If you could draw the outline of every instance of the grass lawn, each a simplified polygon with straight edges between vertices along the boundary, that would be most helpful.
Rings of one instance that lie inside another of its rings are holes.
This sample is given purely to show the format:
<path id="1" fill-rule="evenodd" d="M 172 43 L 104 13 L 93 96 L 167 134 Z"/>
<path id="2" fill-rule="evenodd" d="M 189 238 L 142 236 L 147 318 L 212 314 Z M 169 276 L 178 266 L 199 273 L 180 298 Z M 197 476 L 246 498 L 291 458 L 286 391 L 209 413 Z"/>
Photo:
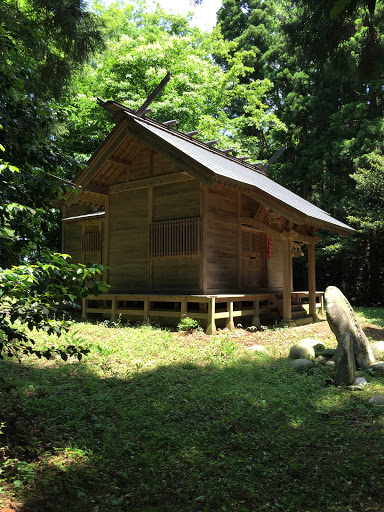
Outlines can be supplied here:
<path id="1" fill-rule="evenodd" d="M 23 359 L 21 363 L 11 360 L 0 361 L 0 389 L 2 433 L 0 440 L 2 460 L 0 509 L 27 512 L 94 512 L 119 511 L 158 512 L 333 511 L 384 511 L 384 407 L 369 405 L 369 397 L 384 393 L 384 375 L 359 371 L 370 383 L 362 392 L 326 385 L 333 369 L 321 366 L 304 373 L 295 372 L 286 356 L 292 344 L 305 337 L 315 337 L 334 348 L 337 342 L 324 321 L 313 325 L 289 329 L 272 329 L 250 334 L 241 329 L 211 337 L 201 333 L 185 334 L 144 326 L 138 328 L 86 323 L 75 324 L 66 342 L 71 343 L 81 338 L 91 345 L 91 353 L 82 361 Z M 384 340 L 383 313 L 378 310 L 359 310 L 359 318 L 371 337 Z M 263 344 L 268 350 L 268 355 L 255 354 L 247 349 L 254 344 Z"/>

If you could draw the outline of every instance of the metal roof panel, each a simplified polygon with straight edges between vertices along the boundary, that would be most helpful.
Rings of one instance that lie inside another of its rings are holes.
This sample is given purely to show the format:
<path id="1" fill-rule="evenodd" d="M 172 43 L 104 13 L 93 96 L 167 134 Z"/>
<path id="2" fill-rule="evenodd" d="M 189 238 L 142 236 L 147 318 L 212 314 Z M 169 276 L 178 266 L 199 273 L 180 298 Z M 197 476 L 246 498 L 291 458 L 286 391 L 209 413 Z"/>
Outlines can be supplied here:
<path id="1" fill-rule="evenodd" d="M 234 181 L 242 185 L 246 184 L 257 189 L 290 206 L 310 219 L 333 226 L 337 229 L 344 231 L 353 232 L 353 228 L 339 221 L 320 208 L 280 185 L 256 169 L 252 169 L 248 165 L 230 158 L 216 150 L 210 147 L 204 147 L 204 144 L 198 141 L 189 139 L 176 131 L 172 131 L 168 128 L 162 128 L 157 125 L 152 124 L 150 120 L 136 119 L 134 120 L 151 133 L 185 154 L 212 172 L 218 177 Z"/>

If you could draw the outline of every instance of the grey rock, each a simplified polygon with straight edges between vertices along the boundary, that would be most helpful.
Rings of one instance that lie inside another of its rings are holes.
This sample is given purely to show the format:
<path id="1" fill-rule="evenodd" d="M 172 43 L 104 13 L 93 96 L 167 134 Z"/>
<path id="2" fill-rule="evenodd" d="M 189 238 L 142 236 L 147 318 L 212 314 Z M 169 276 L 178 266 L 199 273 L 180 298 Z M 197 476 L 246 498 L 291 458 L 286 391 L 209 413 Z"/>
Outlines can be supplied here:
<path id="1" fill-rule="evenodd" d="M 334 368 L 335 366 L 335 361 L 333 360 L 327 360 L 325 364 L 325 366 L 331 367 Z"/>
<path id="2" fill-rule="evenodd" d="M 376 359 L 380 360 L 384 359 L 384 341 L 378 341 L 371 344 L 371 348 L 372 352 Z"/>
<path id="3" fill-rule="evenodd" d="M 334 380 L 336 385 L 344 385 L 349 386 L 355 381 L 356 368 L 353 350 L 352 349 L 352 335 L 348 332 L 344 332 L 339 340 L 335 355 L 335 375 Z"/>
<path id="4" fill-rule="evenodd" d="M 255 345 L 248 347 L 247 350 L 252 353 L 267 353 L 268 351 L 266 347 L 264 346 L 255 344 Z"/>
<path id="5" fill-rule="evenodd" d="M 351 351 L 356 362 L 356 366 L 363 369 L 369 368 L 371 363 L 375 361 L 371 348 L 365 335 L 358 321 L 350 304 L 346 298 L 337 287 L 331 286 L 326 289 L 324 296 L 326 307 L 326 314 L 329 325 L 336 337 L 339 344 L 342 337 L 345 333 L 349 333 L 351 338 Z"/>
<path id="6" fill-rule="evenodd" d="M 295 359 L 291 362 L 291 366 L 297 370 L 303 370 L 312 368 L 314 365 L 314 364 L 311 360 L 303 358 L 299 359 Z"/>
<path id="7" fill-rule="evenodd" d="M 370 370 L 376 371 L 380 373 L 384 373 L 384 362 L 378 362 L 374 363 L 370 366 Z"/>
<path id="8" fill-rule="evenodd" d="M 328 348 L 323 351 L 321 355 L 324 357 L 329 358 L 329 359 L 334 357 L 336 350 L 337 349 Z"/>
<path id="9" fill-rule="evenodd" d="M 323 351 L 325 350 L 325 346 L 324 343 L 319 340 L 310 338 L 306 338 L 301 340 L 300 340 L 299 344 L 305 344 L 310 346 L 314 349 L 316 357 L 317 356 L 322 355 Z"/>
<path id="10" fill-rule="evenodd" d="M 317 365 L 324 366 L 326 363 L 327 361 L 328 360 L 321 355 L 314 359 L 314 363 Z"/>
<path id="11" fill-rule="evenodd" d="M 369 404 L 370 403 L 374 405 L 377 405 L 384 406 L 384 395 L 377 395 L 373 397 L 369 400 Z"/>
<path id="12" fill-rule="evenodd" d="M 293 359 L 314 359 L 315 357 L 315 352 L 313 348 L 313 347 L 308 344 L 304 344 L 298 343 L 294 345 L 293 345 L 290 350 L 289 357 Z"/>
<path id="13" fill-rule="evenodd" d="M 354 382 L 349 386 L 347 386 L 351 389 L 356 390 L 362 390 L 368 383 L 364 377 L 359 377 L 354 380 Z"/>

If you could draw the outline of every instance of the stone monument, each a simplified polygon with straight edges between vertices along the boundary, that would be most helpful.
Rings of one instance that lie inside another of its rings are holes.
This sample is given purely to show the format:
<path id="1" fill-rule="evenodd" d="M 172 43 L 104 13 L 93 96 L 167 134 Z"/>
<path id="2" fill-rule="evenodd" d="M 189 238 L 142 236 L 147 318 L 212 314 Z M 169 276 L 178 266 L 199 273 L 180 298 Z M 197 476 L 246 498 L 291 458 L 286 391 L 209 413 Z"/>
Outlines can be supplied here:
<path id="1" fill-rule="evenodd" d="M 340 290 L 337 287 L 331 286 L 326 289 L 324 297 L 326 306 L 326 314 L 329 325 L 336 337 L 338 342 L 335 357 L 335 383 L 338 385 L 351 385 L 355 378 L 355 368 L 368 369 L 375 360 L 367 339 L 361 327 L 349 302 Z"/>

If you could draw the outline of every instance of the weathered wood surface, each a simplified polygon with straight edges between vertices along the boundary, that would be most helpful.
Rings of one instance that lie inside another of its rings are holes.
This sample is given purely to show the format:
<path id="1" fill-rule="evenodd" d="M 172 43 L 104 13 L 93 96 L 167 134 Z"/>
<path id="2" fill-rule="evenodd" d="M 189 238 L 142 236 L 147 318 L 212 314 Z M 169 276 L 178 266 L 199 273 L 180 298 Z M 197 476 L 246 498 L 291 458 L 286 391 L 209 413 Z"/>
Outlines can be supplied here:
<path id="1" fill-rule="evenodd" d="M 207 191 L 207 245 L 206 249 L 207 253 L 207 289 L 237 290 L 238 283 L 239 255 L 238 242 L 238 195 L 236 191 L 217 185 Z"/>
<path id="2" fill-rule="evenodd" d="M 148 285 L 148 273 L 147 269 L 148 263 L 147 255 L 148 251 L 148 208 L 147 204 L 148 198 L 148 191 L 143 189 L 135 191 L 126 192 L 112 195 L 110 201 L 110 230 L 109 264 L 111 268 L 109 275 L 109 283 L 113 288 L 121 290 L 129 290 L 146 289 Z"/>

